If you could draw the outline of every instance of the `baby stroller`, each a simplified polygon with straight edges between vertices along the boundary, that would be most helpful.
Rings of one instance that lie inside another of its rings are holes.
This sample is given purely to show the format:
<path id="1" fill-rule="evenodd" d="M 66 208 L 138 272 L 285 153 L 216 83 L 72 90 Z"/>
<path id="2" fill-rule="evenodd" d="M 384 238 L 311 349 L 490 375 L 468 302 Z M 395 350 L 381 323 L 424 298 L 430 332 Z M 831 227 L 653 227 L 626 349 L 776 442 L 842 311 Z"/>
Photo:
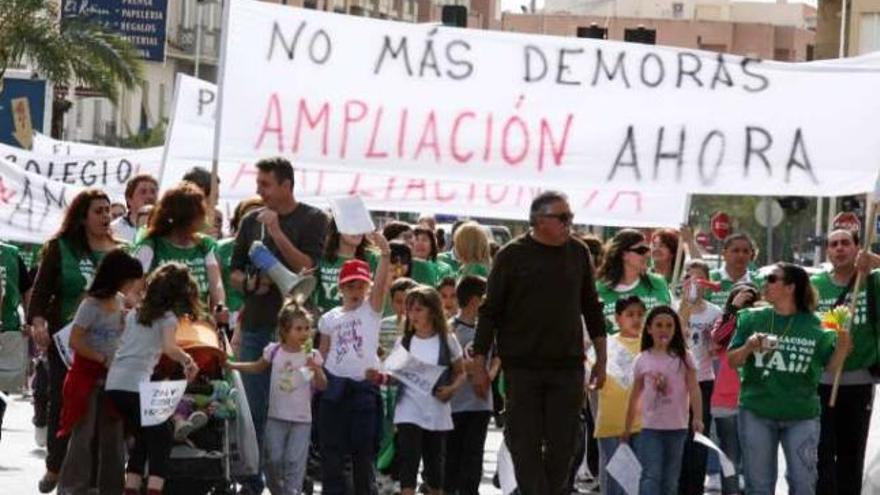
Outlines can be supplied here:
<path id="1" fill-rule="evenodd" d="M 190 433 L 173 447 L 170 456 L 169 471 L 166 479 L 164 493 L 185 495 L 234 494 L 233 476 L 237 473 L 234 465 L 233 444 L 237 443 L 234 438 L 239 431 L 237 420 L 251 422 L 245 394 L 239 377 L 224 373 L 222 365 L 226 358 L 226 337 L 211 324 L 197 321 L 181 320 L 176 335 L 177 344 L 191 355 L 199 366 L 199 376 L 188 387 L 174 420 L 183 422 L 194 409 L 205 412 L 208 418 L 204 426 Z M 160 361 L 159 369 L 164 368 Z M 172 362 L 169 368 L 174 369 Z"/>

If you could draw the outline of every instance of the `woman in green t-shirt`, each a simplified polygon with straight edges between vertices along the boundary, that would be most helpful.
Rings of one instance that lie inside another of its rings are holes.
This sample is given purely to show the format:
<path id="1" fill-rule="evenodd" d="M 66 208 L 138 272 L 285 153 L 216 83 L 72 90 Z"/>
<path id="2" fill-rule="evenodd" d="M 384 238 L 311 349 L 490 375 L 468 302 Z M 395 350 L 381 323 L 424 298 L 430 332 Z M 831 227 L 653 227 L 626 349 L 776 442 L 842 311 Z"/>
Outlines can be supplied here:
<path id="1" fill-rule="evenodd" d="M 453 276 L 451 268 L 446 264 L 437 260 L 438 248 L 435 232 L 425 227 L 418 226 L 412 230 L 414 234 L 412 248 L 413 261 L 411 277 L 419 283 L 433 287 L 437 287 L 442 279 L 449 276 Z"/>
<path id="2" fill-rule="evenodd" d="M 771 306 L 740 311 L 737 317 L 736 332 L 730 344 L 728 361 L 732 368 L 741 368 L 740 411 L 738 421 L 740 444 L 749 446 L 741 454 L 746 484 L 745 493 L 774 494 L 777 475 L 777 453 L 781 443 L 786 459 L 788 485 L 792 494 L 815 494 L 817 470 L 817 453 L 820 431 L 818 386 L 823 370 L 833 371 L 842 365 L 851 347 L 851 338 L 848 332 L 839 333 L 824 330 L 816 313 L 816 296 L 804 268 L 788 263 L 777 263 L 766 279 L 764 298 Z"/>
<path id="3" fill-rule="evenodd" d="M 343 264 L 350 259 L 359 259 L 368 262 L 374 273 L 378 262 L 378 258 L 369 239 L 364 235 L 355 235 L 341 234 L 334 219 L 329 225 L 324 247 L 324 251 L 317 264 L 315 276 L 318 280 L 318 286 L 313 293 L 314 302 L 321 315 L 336 307 L 341 305 L 338 278 Z"/>
<path id="4" fill-rule="evenodd" d="M 36 345 L 47 353 L 48 359 L 48 400 L 46 472 L 39 483 L 39 492 L 48 493 L 54 489 L 67 449 L 67 437 L 57 438 L 62 402 L 62 390 L 68 367 L 62 359 L 51 337 L 72 321 L 79 304 L 92 280 L 98 263 L 104 254 L 119 246 L 122 242 L 113 238 L 110 227 L 111 219 L 109 197 L 103 191 L 96 189 L 86 189 L 74 197 L 67 208 L 61 228 L 48 242 L 43 251 L 32 294 L 28 307 L 28 320 L 33 324 L 33 337 Z"/>
<path id="5" fill-rule="evenodd" d="M 671 297 L 667 283 L 662 276 L 648 272 L 648 256 L 651 251 L 642 233 L 632 229 L 623 229 L 616 234 L 608 244 L 603 265 L 598 269 L 596 286 L 599 297 L 604 305 L 603 311 L 607 321 L 614 321 L 616 300 L 634 295 L 639 297 L 644 303 L 648 311 L 657 305 L 667 305 L 671 303 Z M 611 334 L 618 331 L 615 322 L 615 328 L 609 330 Z"/>
<path id="6" fill-rule="evenodd" d="M 489 240 L 487 234 L 478 223 L 470 221 L 460 225 L 456 230 L 453 241 L 453 249 L 459 265 L 457 272 L 458 279 L 469 274 L 483 277 L 488 277 L 491 262 Z"/>
<path id="7" fill-rule="evenodd" d="M 211 309 L 225 304 L 226 299 L 216 241 L 202 232 L 205 226 L 206 216 L 205 198 L 201 190 L 192 183 L 183 182 L 164 193 L 151 217 L 145 237 L 135 246 L 135 255 L 142 263 L 145 273 L 149 274 L 165 262 L 174 261 L 184 264 L 198 284 L 201 301 L 208 303 Z M 215 314 L 216 321 L 225 323 L 228 319 L 228 314 L 224 309 Z"/>

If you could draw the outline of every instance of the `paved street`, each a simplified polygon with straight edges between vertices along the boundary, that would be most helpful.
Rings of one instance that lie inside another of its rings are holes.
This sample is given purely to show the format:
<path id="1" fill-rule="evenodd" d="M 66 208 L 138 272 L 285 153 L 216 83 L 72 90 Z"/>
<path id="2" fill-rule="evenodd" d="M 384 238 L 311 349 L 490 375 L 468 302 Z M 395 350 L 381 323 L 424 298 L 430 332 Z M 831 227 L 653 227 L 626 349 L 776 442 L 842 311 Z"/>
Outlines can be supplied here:
<path id="1" fill-rule="evenodd" d="M 0 485 L 4 494 L 16 495 L 37 493 L 36 485 L 43 472 L 44 449 L 37 448 L 34 442 L 34 430 L 30 421 L 32 410 L 29 399 L 24 399 L 19 395 L 14 395 L 7 411 L 0 443 Z M 491 475 L 495 473 L 496 453 L 501 441 L 501 433 L 497 430 L 492 430 L 489 435 L 484 460 L 484 472 L 486 476 L 481 488 L 481 495 L 500 495 L 500 490 L 491 485 Z M 876 399 L 872 423 L 873 427 L 868 443 L 869 463 L 872 457 L 880 454 L 880 399 Z M 787 487 L 784 481 L 784 463 L 780 452 L 780 481 L 777 486 L 777 494 L 787 494 Z"/>

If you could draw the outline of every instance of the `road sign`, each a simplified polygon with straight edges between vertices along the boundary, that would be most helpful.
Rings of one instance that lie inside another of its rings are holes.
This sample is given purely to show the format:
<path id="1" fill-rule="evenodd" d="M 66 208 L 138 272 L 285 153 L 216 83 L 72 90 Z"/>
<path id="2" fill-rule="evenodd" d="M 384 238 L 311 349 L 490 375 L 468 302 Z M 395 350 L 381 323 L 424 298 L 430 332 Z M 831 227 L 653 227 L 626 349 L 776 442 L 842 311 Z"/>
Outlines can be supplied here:
<path id="1" fill-rule="evenodd" d="M 717 240 L 724 240 L 730 233 L 730 217 L 726 213 L 718 212 L 712 216 L 710 224 L 712 233 Z"/>
<path id="2" fill-rule="evenodd" d="M 774 228 L 780 224 L 784 218 L 784 212 L 776 199 L 770 198 L 764 198 L 759 201 L 755 208 L 754 214 L 756 220 L 761 226 L 765 227 L 769 226 Z"/>

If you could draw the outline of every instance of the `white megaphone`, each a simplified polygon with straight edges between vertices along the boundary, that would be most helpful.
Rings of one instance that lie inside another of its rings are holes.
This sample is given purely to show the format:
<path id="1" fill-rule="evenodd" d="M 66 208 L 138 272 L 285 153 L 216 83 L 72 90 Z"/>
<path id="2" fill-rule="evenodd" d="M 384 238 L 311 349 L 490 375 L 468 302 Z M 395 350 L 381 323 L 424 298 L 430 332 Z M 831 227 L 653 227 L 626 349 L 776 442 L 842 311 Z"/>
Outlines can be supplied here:
<path id="1" fill-rule="evenodd" d="M 301 276 L 290 271 L 283 265 L 261 241 L 254 241 L 249 251 L 249 257 L 252 263 L 262 272 L 269 276 L 279 289 L 282 295 L 306 300 L 316 288 L 317 280 L 311 276 Z"/>

